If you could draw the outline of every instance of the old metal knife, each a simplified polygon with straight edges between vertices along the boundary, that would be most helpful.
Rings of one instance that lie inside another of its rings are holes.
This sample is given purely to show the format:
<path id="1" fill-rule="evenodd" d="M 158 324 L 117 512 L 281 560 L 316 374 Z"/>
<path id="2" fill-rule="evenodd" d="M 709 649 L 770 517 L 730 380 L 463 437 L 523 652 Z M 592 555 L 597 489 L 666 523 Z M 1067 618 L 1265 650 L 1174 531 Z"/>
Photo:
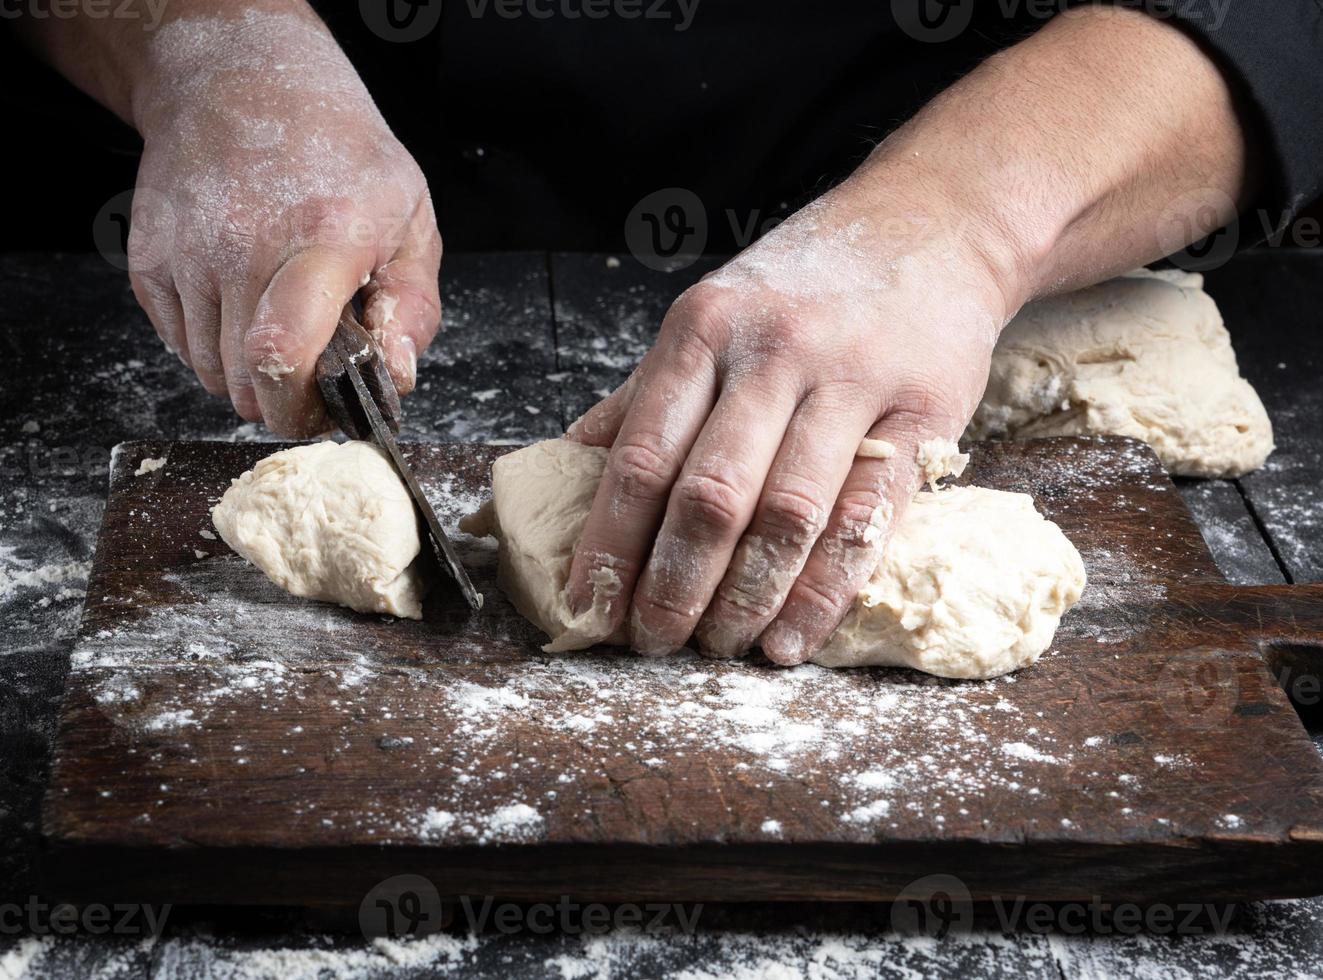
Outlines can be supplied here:
<path id="1" fill-rule="evenodd" d="M 481 609 L 484 597 L 476 589 L 412 471 L 402 455 L 394 437 L 399 427 L 400 403 L 397 391 L 386 369 L 381 351 L 373 339 L 358 321 L 351 306 L 346 306 L 334 335 L 318 360 L 316 376 L 331 419 L 351 438 L 375 442 L 387 455 L 406 486 L 427 531 L 440 564 L 452 576 L 470 607 L 476 611 Z"/>

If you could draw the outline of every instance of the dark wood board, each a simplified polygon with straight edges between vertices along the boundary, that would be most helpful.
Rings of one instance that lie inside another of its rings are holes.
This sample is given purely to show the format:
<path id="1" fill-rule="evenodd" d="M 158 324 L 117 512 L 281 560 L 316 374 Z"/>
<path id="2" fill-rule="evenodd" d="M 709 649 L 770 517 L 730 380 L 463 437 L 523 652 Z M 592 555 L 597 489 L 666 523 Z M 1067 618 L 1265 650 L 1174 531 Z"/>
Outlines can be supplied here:
<path id="1" fill-rule="evenodd" d="M 1199 527 L 1202 535 L 1222 574 L 1233 584 L 1277 584 L 1286 582 L 1283 572 L 1267 542 L 1262 537 L 1236 481 L 1180 478 L 1174 481 L 1186 504 Z"/>
<path id="2" fill-rule="evenodd" d="M 1238 480 L 1255 517 L 1262 525 L 1290 582 L 1323 582 L 1323 464 L 1323 336 L 1318 312 L 1323 306 L 1323 276 L 1319 275 L 1320 256 L 1275 249 L 1242 255 L 1228 265 L 1206 275 L 1207 289 L 1217 302 L 1230 331 L 1242 372 L 1261 396 L 1273 423 L 1276 448 L 1263 468 Z"/>
<path id="3" fill-rule="evenodd" d="M 118 451 L 59 732 L 44 816 L 48 880 L 57 894 L 88 898 L 106 890 L 158 900 L 353 905 L 381 878 L 406 870 L 428 875 L 446 893 L 709 900 L 885 898 L 938 867 L 960 876 L 976 895 L 1022 893 L 1044 899 L 1290 896 L 1323 891 L 1323 767 L 1273 671 L 1315 669 L 1323 632 L 1323 589 L 1233 588 L 1222 581 L 1180 497 L 1146 446 L 1113 438 L 977 445 L 967 480 L 1030 493 L 1082 550 L 1091 579 L 1083 601 L 1064 620 L 1053 649 L 1034 668 L 998 681 L 954 684 L 899 670 L 777 670 L 758 660 L 722 664 L 687 655 L 655 662 L 613 651 L 547 657 L 536 634 L 495 591 L 490 543 L 460 541 L 489 604 L 479 620 L 439 597 L 420 624 L 366 616 L 289 597 L 204 533 L 210 506 L 231 479 L 273 447 L 211 443 L 130 443 Z M 505 447 L 431 445 L 407 449 L 444 522 L 452 523 L 485 495 L 488 465 Z M 135 477 L 140 460 L 166 456 L 164 469 Z"/>

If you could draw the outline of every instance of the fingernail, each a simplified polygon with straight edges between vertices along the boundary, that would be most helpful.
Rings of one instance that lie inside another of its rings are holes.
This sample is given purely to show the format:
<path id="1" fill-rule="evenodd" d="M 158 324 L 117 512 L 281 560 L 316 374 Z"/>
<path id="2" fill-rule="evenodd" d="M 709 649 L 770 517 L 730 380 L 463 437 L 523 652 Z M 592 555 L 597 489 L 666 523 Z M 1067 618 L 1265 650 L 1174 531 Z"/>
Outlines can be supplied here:
<path id="1" fill-rule="evenodd" d="M 630 617 L 631 625 L 631 648 L 636 652 L 644 656 L 653 657 L 666 656 L 676 651 L 679 647 L 669 643 L 655 634 L 644 625 L 637 610 L 633 610 Z"/>
<path id="2" fill-rule="evenodd" d="M 712 659 L 733 659 L 740 656 L 749 649 L 751 641 L 741 632 L 720 622 L 705 619 L 700 621 L 695 633 L 695 638 L 698 642 L 701 654 Z"/>
<path id="3" fill-rule="evenodd" d="M 404 353 L 405 362 L 404 367 L 411 386 L 416 383 L 417 373 L 417 347 L 412 337 L 405 336 L 400 339 L 400 347 Z"/>
<path id="4" fill-rule="evenodd" d="M 791 629 L 782 624 L 774 623 L 763 634 L 760 644 L 765 656 L 774 663 L 783 666 L 794 666 L 802 663 L 808 659 L 803 635 L 799 631 Z"/>

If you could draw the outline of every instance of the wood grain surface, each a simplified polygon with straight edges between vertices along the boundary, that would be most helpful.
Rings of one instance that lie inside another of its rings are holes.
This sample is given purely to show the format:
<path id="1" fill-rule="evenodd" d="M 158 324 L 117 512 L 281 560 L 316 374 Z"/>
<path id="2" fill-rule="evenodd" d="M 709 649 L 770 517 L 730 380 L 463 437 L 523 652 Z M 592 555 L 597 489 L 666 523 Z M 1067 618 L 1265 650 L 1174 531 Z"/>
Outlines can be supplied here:
<path id="1" fill-rule="evenodd" d="M 406 869 L 429 876 L 446 895 L 491 894 L 530 900 L 568 894 L 605 900 L 883 899 L 938 867 L 959 876 L 976 896 L 1016 893 L 1044 899 L 1291 896 L 1323 887 L 1323 766 L 1278 680 L 1304 665 L 1316 671 L 1323 642 L 1323 589 L 1226 586 L 1177 492 L 1147 447 L 1119 438 L 976 445 L 966 481 L 1028 493 L 1081 549 L 1091 579 L 1083 600 L 1064 620 L 1053 648 L 1034 668 L 991 682 L 945 682 L 904 670 L 775 669 L 760 659 L 720 663 L 689 655 L 647 661 L 619 651 L 544 656 L 538 634 L 495 592 L 491 542 L 460 539 L 476 583 L 490 601 L 479 618 L 439 589 L 420 623 L 365 616 L 287 596 L 212 537 L 208 510 L 231 480 L 273 446 L 150 442 L 120 446 L 75 651 L 44 814 L 48 880 L 59 894 L 88 898 L 105 891 L 168 901 L 354 905 L 380 879 Z M 485 497 L 490 462 L 510 447 L 438 444 L 407 449 L 443 522 L 452 525 Z M 162 469 L 135 476 L 143 458 L 165 458 Z"/>

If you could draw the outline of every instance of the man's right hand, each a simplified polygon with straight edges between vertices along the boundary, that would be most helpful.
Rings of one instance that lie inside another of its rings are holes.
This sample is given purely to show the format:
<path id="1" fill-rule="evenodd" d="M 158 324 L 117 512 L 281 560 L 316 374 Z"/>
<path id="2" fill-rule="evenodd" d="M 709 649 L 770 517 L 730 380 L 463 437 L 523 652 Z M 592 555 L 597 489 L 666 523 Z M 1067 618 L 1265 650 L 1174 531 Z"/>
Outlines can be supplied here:
<path id="1" fill-rule="evenodd" d="M 324 26 L 310 15 L 250 11 L 234 16 L 178 19 L 159 28 L 150 41 L 144 78 L 133 93 L 132 114 L 145 140 L 127 246 L 133 290 L 164 342 L 193 369 L 208 392 L 229 397 L 239 415 L 287 436 L 310 436 L 328 428 L 314 376 L 316 360 L 332 334 L 344 305 L 363 289 L 365 325 L 378 337 L 400 393 L 412 390 L 418 355 L 441 323 L 437 278 L 441 243 L 425 178 L 383 120 L 359 78 Z"/>

